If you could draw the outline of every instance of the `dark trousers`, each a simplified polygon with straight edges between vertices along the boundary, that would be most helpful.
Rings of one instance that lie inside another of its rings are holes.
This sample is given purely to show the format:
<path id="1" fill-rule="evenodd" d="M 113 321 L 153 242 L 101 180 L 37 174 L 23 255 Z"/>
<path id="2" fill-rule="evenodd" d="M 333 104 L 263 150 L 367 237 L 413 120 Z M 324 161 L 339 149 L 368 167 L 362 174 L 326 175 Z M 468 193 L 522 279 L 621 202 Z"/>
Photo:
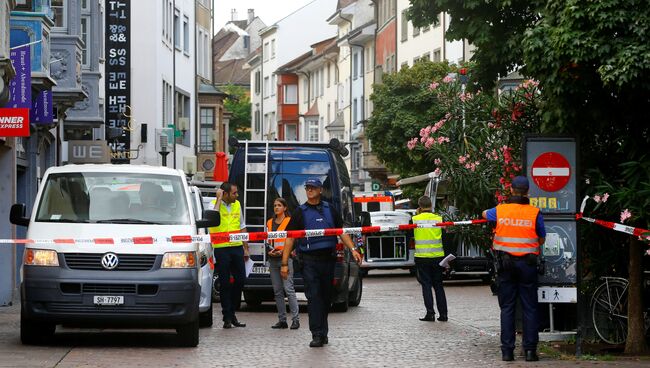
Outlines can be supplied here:
<path id="1" fill-rule="evenodd" d="M 435 291 L 436 305 L 440 316 L 448 316 L 446 297 L 443 286 L 443 268 L 438 264 L 444 257 L 421 259 L 416 258 L 417 278 L 422 288 L 424 303 L 426 308 L 427 314 L 435 314 L 432 287 Z"/>
<path id="2" fill-rule="evenodd" d="M 525 260 L 513 257 L 513 268 L 510 270 L 503 270 L 498 276 L 499 282 L 498 299 L 501 312 L 501 347 L 502 351 L 513 351 L 515 346 L 515 313 L 517 298 L 518 295 L 521 302 L 523 318 L 523 334 L 522 345 L 525 350 L 536 350 L 539 338 L 538 331 L 538 319 L 537 270 L 536 265 L 528 265 Z"/>
<path id="3" fill-rule="evenodd" d="M 222 306 L 223 321 L 232 321 L 235 316 L 235 309 L 241 300 L 241 294 L 245 279 L 245 271 L 243 246 L 235 246 L 233 247 L 214 248 L 215 264 L 218 274 L 220 287 L 219 289 L 221 306 Z M 234 282 L 230 282 L 231 274 Z"/>
<path id="4" fill-rule="evenodd" d="M 328 337 L 328 314 L 330 306 L 333 289 L 332 281 L 334 277 L 335 259 L 325 259 L 321 260 L 315 259 L 307 259 L 303 258 L 302 273 L 305 286 L 305 292 L 308 302 L 309 328 L 313 336 Z"/>

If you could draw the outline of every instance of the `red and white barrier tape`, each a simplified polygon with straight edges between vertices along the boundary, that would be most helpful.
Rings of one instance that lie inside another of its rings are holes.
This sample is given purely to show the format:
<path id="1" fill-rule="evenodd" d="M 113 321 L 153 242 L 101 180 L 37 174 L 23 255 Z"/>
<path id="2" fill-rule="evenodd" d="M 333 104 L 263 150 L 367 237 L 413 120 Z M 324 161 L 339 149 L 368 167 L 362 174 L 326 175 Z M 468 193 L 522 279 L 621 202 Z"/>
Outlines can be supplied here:
<path id="1" fill-rule="evenodd" d="M 354 235 L 382 232 L 409 230 L 417 228 L 428 228 L 478 224 L 488 222 L 483 219 L 448 222 L 440 222 L 436 224 L 417 225 L 413 224 L 394 225 L 374 226 L 312 230 L 281 231 L 240 233 L 215 233 L 207 235 L 180 235 L 168 237 L 141 237 L 119 238 L 57 239 L 0 239 L 0 244 L 9 244 L 13 243 L 24 244 L 47 244 L 51 245 L 58 244 L 137 244 L 185 243 L 202 242 L 219 243 L 231 241 L 260 241 L 268 239 L 313 237 L 318 236 L 337 236 L 345 234 Z"/>
<path id="2" fill-rule="evenodd" d="M 635 236 L 639 237 L 645 233 L 650 233 L 650 230 L 634 227 L 608 221 L 586 217 L 583 215 L 586 204 L 586 201 L 591 197 L 587 196 L 583 200 L 580 207 L 580 213 L 576 213 L 576 219 L 579 220 L 581 219 L 589 222 L 597 224 L 606 228 L 625 233 Z"/>

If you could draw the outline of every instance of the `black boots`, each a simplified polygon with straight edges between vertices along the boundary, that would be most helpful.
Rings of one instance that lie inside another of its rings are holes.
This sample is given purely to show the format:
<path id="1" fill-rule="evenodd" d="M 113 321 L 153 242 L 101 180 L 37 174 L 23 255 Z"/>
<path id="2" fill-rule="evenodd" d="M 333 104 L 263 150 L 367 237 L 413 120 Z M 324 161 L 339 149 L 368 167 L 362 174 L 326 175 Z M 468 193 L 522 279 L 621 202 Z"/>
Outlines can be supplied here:
<path id="1" fill-rule="evenodd" d="M 239 322 L 236 318 L 232 318 L 234 319 L 228 320 L 229 319 L 224 320 L 223 328 L 225 329 L 229 329 L 233 327 L 246 327 L 246 324 L 244 323 Z"/>
<path id="2" fill-rule="evenodd" d="M 287 329 L 288 327 L 288 325 L 286 321 L 280 321 L 271 327 L 273 329 Z"/>
<path id="3" fill-rule="evenodd" d="M 431 313 L 427 313 L 424 317 L 419 319 L 421 321 L 426 321 L 435 322 L 435 314 Z"/>
<path id="4" fill-rule="evenodd" d="M 309 345 L 309 347 L 322 347 L 325 343 L 325 339 L 322 337 L 318 335 L 315 335 Z"/>
<path id="5" fill-rule="evenodd" d="M 506 350 L 502 351 L 502 361 L 514 361 L 514 355 L 513 351 L 504 351 Z"/>
<path id="6" fill-rule="evenodd" d="M 539 359 L 539 357 L 537 355 L 535 350 L 526 350 L 525 353 L 525 360 L 528 361 L 538 361 Z"/>

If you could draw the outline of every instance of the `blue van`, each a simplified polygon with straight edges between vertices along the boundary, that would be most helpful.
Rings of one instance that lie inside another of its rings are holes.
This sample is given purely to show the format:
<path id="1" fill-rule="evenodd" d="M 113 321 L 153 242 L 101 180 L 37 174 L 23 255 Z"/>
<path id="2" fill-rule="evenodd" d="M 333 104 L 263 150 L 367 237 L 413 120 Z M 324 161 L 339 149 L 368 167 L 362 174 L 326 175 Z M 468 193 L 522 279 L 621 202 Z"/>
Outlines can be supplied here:
<path id="1" fill-rule="evenodd" d="M 283 197 L 288 203 L 290 213 L 307 200 L 304 185 L 307 178 L 317 177 L 323 182 L 323 192 L 322 199 L 332 204 L 342 216 L 345 226 L 361 226 L 353 207 L 353 198 L 348 170 L 342 157 L 348 154 L 347 150 L 338 140 L 334 139 L 328 143 L 318 142 L 241 141 L 231 138 L 228 143 L 236 149 L 230 171 L 229 181 L 238 185 L 246 225 L 249 232 L 265 231 L 266 222 L 273 214 L 273 202 L 276 197 Z M 358 265 L 354 261 L 348 249 L 340 242 L 337 246 L 337 261 L 334 280 L 335 292 L 333 299 L 333 309 L 345 312 L 349 306 L 359 306 L 362 293 L 362 283 Z M 262 242 L 249 242 L 251 258 L 255 263 L 252 272 L 247 279 L 244 288 L 244 301 L 251 306 L 256 306 L 263 302 L 274 300 L 266 252 L 266 244 Z M 296 292 L 304 292 L 304 285 L 301 274 L 297 272 L 293 275 Z"/>

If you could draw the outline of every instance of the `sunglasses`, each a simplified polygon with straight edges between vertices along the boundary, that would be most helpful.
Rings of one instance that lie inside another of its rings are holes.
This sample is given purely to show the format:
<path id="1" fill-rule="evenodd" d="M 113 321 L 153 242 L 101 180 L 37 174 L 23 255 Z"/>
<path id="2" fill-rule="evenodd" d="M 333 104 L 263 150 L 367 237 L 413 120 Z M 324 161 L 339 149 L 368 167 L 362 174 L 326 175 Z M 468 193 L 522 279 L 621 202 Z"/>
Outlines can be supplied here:
<path id="1" fill-rule="evenodd" d="M 305 190 L 308 191 L 319 189 L 319 187 L 309 186 L 305 186 Z"/>

